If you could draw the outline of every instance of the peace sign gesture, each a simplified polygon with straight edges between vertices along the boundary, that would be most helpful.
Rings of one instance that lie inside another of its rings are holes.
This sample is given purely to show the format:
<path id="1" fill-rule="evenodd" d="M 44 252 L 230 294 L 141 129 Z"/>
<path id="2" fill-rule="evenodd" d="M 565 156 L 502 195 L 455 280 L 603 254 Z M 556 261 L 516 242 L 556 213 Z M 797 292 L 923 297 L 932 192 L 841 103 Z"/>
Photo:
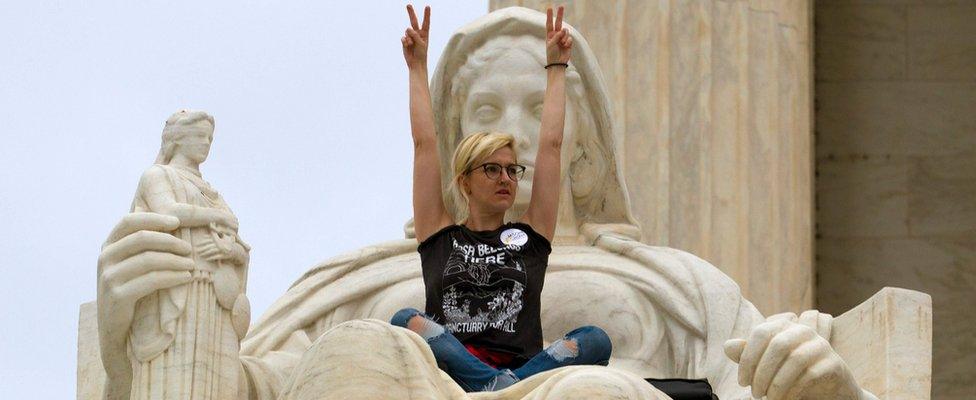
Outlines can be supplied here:
<path id="1" fill-rule="evenodd" d="M 564 10 L 564 6 L 558 6 L 555 21 L 553 24 L 553 11 L 551 7 L 547 8 L 546 35 L 546 43 L 547 63 L 567 63 L 570 58 L 573 40 L 569 34 L 568 29 L 562 26 Z"/>
<path id="2" fill-rule="evenodd" d="M 411 4 L 406 6 L 409 17 L 411 26 L 406 29 L 405 34 L 401 39 L 404 57 L 408 68 L 412 69 L 418 67 L 426 67 L 427 63 L 427 54 L 429 34 L 430 11 L 430 7 L 426 6 L 424 10 L 424 16 L 422 26 L 418 23 L 417 16 Z"/>

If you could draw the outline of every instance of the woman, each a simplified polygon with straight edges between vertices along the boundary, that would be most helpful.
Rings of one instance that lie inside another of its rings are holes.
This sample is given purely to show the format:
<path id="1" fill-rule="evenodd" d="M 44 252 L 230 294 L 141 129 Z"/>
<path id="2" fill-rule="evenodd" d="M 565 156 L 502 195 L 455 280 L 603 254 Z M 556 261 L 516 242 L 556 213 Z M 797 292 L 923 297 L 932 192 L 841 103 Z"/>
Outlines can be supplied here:
<path id="1" fill-rule="evenodd" d="M 568 30 L 562 27 L 563 7 L 558 8 L 554 22 L 552 9 L 548 9 L 546 26 L 547 84 L 541 110 L 541 124 L 530 203 L 516 223 L 505 223 L 505 216 L 514 204 L 526 167 L 517 163 L 515 138 L 510 134 L 482 132 L 465 137 L 454 153 L 452 187 L 456 200 L 466 205 L 463 222 L 458 226 L 445 206 L 442 195 L 438 148 L 426 63 L 430 8 L 425 8 L 423 23 L 419 24 L 412 6 L 407 7 L 411 25 L 401 40 L 410 78 L 410 111 L 414 150 L 414 224 L 424 277 L 427 316 L 412 307 L 397 312 L 390 323 L 413 330 L 427 340 L 440 366 L 467 391 L 497 391 L 539 372 L 570 365 L 607 365 L 610 355 L 610 340 L 604 331 L 590 325 L 572 331 L 542 351 L 540 297 L 556 225 L 560 191 L 561 153 L 566 107 L 565 81 L 572 45 Z"/>

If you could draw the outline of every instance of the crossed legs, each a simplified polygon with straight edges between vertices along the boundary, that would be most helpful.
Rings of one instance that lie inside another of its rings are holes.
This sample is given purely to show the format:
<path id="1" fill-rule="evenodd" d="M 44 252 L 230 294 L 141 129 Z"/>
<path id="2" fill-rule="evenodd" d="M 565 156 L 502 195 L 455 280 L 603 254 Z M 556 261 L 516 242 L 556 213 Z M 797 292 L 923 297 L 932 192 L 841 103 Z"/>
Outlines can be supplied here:
<path id="1" fill-rule="evenodd" d="M 440 367 L 468 392 L 500 390 L 537 373 L 565 366 L 576 365 L 607 365 L 612 348 L 608 335 L 601 329 L 594 326 L 585 326 L 574 330 L 539 353 L 519 368 L 514 370 L 504 369 L 499 370 L 483 362 L 467 351 L 463 344 L 442 326 L 428 318 L 418 310 L 411 308 L 406 308 L 396 313 L 391 320 L 391 324 L 409 329 L 422 337 L 429 345 Z"/>

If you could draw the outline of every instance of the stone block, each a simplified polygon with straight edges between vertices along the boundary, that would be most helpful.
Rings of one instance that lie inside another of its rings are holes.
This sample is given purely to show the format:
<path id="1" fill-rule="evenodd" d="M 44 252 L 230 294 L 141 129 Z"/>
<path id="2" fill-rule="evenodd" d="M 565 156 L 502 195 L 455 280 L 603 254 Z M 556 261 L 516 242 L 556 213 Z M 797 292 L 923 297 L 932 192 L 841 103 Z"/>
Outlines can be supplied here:
<path id="1" fill-rule="evenodd" d="M 837 313 L 855 306 L 860 300 L 884 286 L 901 286 L 932 294 L 933 322 L 933 372 L 933 399 L 969 399 L 976 395 L 976 389 L 971 384 L 971 366 L 976 364 L 976 341 L 971 332 L 975 329 L 976 311 L 972 306 L 976 301 L 976 267 L 976 238 L 949 239 L 931 238 L 837 239 L 826 238 L 818 241 L 818 307 L 825 312 Z"/>
<path id="2" fill-rule="evenodd" d="M 976 150 L 976 83 L 918 82 L 821 82 L 816 87 L 818 110 L 816 118 L 817 142 L 817 157 L 878 156 L 928 156 L 957 154 Z"/>
<path id="3" fill-rule="evenodd" d="M 815 150 L 818 159 L 830 156 L 841 157 L 851 155 L 883 155 L 900 153 L 903 133 L 906 129 L 906 119 L 900 117 L 904 107 L 898 99 L 903 98 L 901 85 L 883 82 L 853 83 L 818 82 L 815 86 L 817 107 L 815 128 L 817 133 Z"/>
<path id="4" fill-rule="evenodd" d="M 860 385 L 883 400 L 914 400 L 931 398 L 932 338 L 932 301 L 927 294 L 909 290 L 890 288 L 885 288 L 857 307 L 834 319 L 831 343 L 851 368 Z"/>
<path id="5" fill-rule="evenodd" d="M 102 399 L 103 388 L 106 375 L 101 360 L 97 326 L 97 312 L 96 303 L 92 301 L 81 305 L 79 313 L 77 373 L 76 395 L 78 400 L 95 400 Z"/>
<path id="6" fill-rule="evenodd" d="M 908 178 L 908 220 L 910 231 L 915 235 L 975 237 L 976 233 L 976 152 L 955 156 L 924 157 L 912 165 Z"/>
<path id="7" fill-rule="evenodd" d="M 818 234 L 824 238 L 875 237 L 901 237 L 909 234 L 908 221 L 908 189 L 907 185 L 909 161 L 903 158 L 882 159 L 840 158 L 838 159 L 823 159 L 818 161 L 817 203 L 830 206 L 819 207 L 817 211 L 818 215 Z"/>
<path id="8" fill-rule="evenodd" d="M 972 3 L 952 6 L 938 6 L 930 5 L 909 7 L 907 15 L 908 25 L 908 70 L 910 78 L 919 79 L 956 80 L 976 80 L 976 17 L 976 1 Z"/>
<path id="9" fill-rule="evenodd" d="M 816 27 L 816 75 L 818 80 L 828 81 L 870 79 L 883 79 L 904 78 L 906 74 L 906 35 L 905 6 L 876 5 L 824 6 L 818 5 L 815 15 Z"/>
<path id="10" fill-rule="evenodd" d="M 928 5 L 932 6 L 943 5 L 948 5 L 971 4 L 976 3 L 976 0 L 816 0 L 816 6 L 827 5 Z"/>

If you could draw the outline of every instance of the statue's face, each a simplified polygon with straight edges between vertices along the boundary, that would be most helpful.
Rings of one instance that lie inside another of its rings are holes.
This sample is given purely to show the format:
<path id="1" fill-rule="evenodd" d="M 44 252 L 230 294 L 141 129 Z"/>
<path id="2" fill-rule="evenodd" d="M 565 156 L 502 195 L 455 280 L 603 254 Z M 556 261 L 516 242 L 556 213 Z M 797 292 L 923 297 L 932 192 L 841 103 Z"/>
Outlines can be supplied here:
<path id="1" fill-rule="evenodd" d="M 188 131 L 177 143 L 175 152 L 181 154 L 185 157 L 197 163 L 202 163 L 207 159 L 211 145 L 213 136 L 213 127 L 206 122 L 200 122 L 186 128 Z"/>
<path id="2" fill-rule="evenodd" d="M 469 85 L 466 98 L 462 101 L 461 122 L 462 132 L 465 136 L 480 132 L 489 131 L 513 134 L 516 139 L 516 149 L 520 163 L 527 167 L 524 177 L 518 183 L 518 193 L 515 200 L 515 207 L 524 209 L 529 201 L 539 136 L 543 100 L 547 82 L 546 72 L 534 57 L 521 50 L 509 50 L 486 66 Z M 568 100 L 564 131 L 561 168 L 561 175 L 565 183 L 574 144 L 576 111 Z M 526 46 L 535 46 L 540 54 L 544 49 L 544 43 L 540 40 L 526 38 Z"/>

